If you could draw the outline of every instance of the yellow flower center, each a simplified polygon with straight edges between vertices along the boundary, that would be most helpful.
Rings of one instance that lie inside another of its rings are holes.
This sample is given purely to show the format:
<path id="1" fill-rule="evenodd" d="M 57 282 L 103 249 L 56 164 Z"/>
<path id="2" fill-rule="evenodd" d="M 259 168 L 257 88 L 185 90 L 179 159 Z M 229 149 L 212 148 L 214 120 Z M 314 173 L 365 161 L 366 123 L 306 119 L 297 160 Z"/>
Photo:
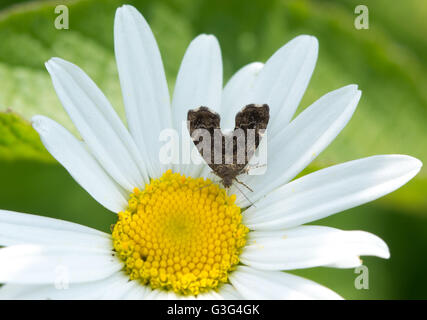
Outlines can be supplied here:
<path id="1" fill-rule="evenodd" d="M 239 254 L 246 241 L 246 235 L 249 230 L 242 223 L 241 209 L 235 203 L 236 195 L 228 196 L 225 190 L 207 179 L 186 177 L 168 170 L 161 178 L 152 180 L 142 191 L 135 189 L 128 202 L 128 209 L 118 214 L 118 220 L 113 228 L 112 235 L 114 248 L 125 265 L 125 270 L 132 280 L 138 280 L 154 289 L 159 288 L 186 295 L 195 295 L 217 288 L 220 284 L 228 282 L 228 275 L 239 261 Z"/>

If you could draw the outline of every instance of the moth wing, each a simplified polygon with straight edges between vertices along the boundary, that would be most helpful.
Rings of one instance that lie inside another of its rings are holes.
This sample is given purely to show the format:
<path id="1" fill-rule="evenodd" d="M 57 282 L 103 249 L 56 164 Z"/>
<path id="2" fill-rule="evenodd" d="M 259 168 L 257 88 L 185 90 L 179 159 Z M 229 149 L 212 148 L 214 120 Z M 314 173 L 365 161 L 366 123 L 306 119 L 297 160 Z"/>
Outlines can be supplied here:
<path id="1" fill-rule="evenodd" d="M 191 137 L 199 152 L 207 163 L 213 170 L 214 158 L 214 147 L 215 149 L 214 138 L 215 134 L 222 134 L 220 130 L 220 115 L 206 107 L 202 106 L 198 108 L 188 111 L 187 118 L 188 129 Z M 203 143 L 203 139 L 208 139 L 210 140 Z"/>
<path id="2" fill-rule="evenodd" d="M 244 107 L 240 112 L 238 112 L 235 118 L 235 130 L 242 130 L 245 137 L 245 147 L 246 164 L 249 162 L 258 147 L 264 132 L 267 127 L 270 118 L 269 111 L 269 106 L 266 104 L 249 104 Z"/>
<path id="3" fill-rule="evenodd" d="M 235 129 L 240 128 L 244 130 L 251 129 L 255 129 L 257 133 L 260 130 L 265 130 L 267 127 L 270 118 L 269 113 L 269 106 L 266 104 L 249 104 L 244 107 L 241 111 L 236 114 L 235 121 Z"/>

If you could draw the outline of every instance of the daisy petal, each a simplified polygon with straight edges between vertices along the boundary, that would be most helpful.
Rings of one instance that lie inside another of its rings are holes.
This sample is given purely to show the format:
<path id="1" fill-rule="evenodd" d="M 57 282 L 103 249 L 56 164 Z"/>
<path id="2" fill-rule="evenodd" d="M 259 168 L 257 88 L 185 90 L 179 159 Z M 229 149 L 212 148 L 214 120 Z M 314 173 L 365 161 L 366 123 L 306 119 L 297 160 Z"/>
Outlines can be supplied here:
<path id="1" fill-rule="evenodd" d="M 146 299 L 146 297 L 150 294 L 151 290 L 148 286 L 143 285 L 139 282 L 137 281 L 132 281 L 130 282 L 131 286 L 130 290 L 122 297 L 122 299 L 127 300 L 141 300 Z"/>
<path id="2" fill-rule="evenodd" d="M 117 272 L 114 276 L 115 279 L 107 286 L 105 286 L 105 290 L 99 298 L 103 300 L 115 300 L 124 299 L 133 289 L 135 285 L 142 286 L 138 281 L 131 281 L 128 275 L 123 272 Z"/>
<path id="3" fill-rule="evenodd" d="M 132 191 L 134 187 L 144 185 L 144 180 L 148 182 L 145 169 L 138 166 L 143 164 L 141 157 L 129 133 L 107 99 L 93 81 L 79 68 L 73 64 L 58 58 L 53 58 L 45 64 L 51 76 L 55 90 L 61 102 L 77 129 L 95 157 L 108 173 L 126 190 Z"/>
<path id="4" fill-rule="evenodd" d="M 266 172 L 262 175 L 242 176 L 240 179 L 255 191 L 250 194 L 251 201 L 256 201 L 273 190 L 291 180 L 313 160 L 322 151 L 330 144 L 349 121 L 355 110 L 361 94 L 356 85 L 350 85 L 328 93 L 318 100 L 305 110 L 293 121 L 273 138 L 268 139 L 268 155 Z M 238 194 L 238 202 L 240 206 L 246 206 L 250 203 L 242 197 L 241 193 L 236 191 L 232 192 Z M 261 144 L 266 143 L 267 140 L 262 139 Z"/>
<path id="5" fill-rule="evenodd" d="M 303 226 L 284 231 L 271 231 L 267 232 L 255 231 L 250 233 L 248 243 L 240 257 L 242 262 L 254 268 L 268 270 L 287 270 L 307 268 L 330 265 L 350 267 L 355 267 L 360 265 L 360 260 L 355 259 L 361 255 L 372 256 L 377 256 L 383 258 L 389 258 L 390 254 L 387 245 L 378 237 L 367 232 L 359 231 L 344 231 L 328 227 L 314 226 Z M 350 260 L 355 265 L 349 265 Z"/>
<path id="6" fill-rule="evenodd" d="M 111 246 L 111 239 L 109 235 L 99 231 L 73 223 L 45 217 L 15 212 L 0 210 L 0 246 L 7 246 L 21 244 L 26 244 L 55 245 L 81 247 L 82 248 L 104 249 L 108 250 Z"/>
<path id="7" fill-rule="evenodd" d="M 251 98 L 251 93 L 257 76 L 265 64 L 258 62 L 254 62 L 243 67 L 235 73 L 225 86 L 222 96 L 221 117 L 221 125 L 222 129 L 234 129 L 235 125 L 235 115 L 246 105 L 252 103 Z"/>
<path id="8" fill-rule="evenodd" d="M 27 298 L 29 296 L 36 291 L 42 290 L 48 287 L 49 286 L 41 285 L 31 285 L 19 284 L 15 284 L 5 283 L 7 284 L 3 284 L 0 288 L 0 300 L 15 300 L 13 299 L 20 300 L 31 299 L 31 297 Z M 34 298 L 32 299 L 36 299 L 38 298 Z"/>
<path id="9" fill-rule="evenodd" d="M 307 87 L 316 63 L 318 51 L 318 42 L 316 38 L 308 35 L 302 35 L 295 38 L 286 44 L 275 53 L 267 62 L 255 81 L 252 98 L 252 103 L 267 104 L 270 106 L 271 123 L 269 125 L 269 133 L 272 138 L 282 128 L 287 125 L 295 112 Z"/>
<path id="10" fill-rule="evenodd" d="M 161 130 L 172 127 L 169 93 L 161 57 L 155 38 L 148 24 L 141 14 L 133 6 L 125 5 L 116 10 L 114 29 L 115 53 L 126 112 L 127 120 L 130 131 L 142 154 L 147 165 L 150 178 L 160 177 L 162 173 L 168 169 L 169 165 L 159 162 L 159 151 L 160 145 L 158 140 Z"/>
<path id="11" fill-rule="evenodd" d="M 220 112 L 222 87 L 222 66 L 221 53 L 218 41 L 214 36 L 202 34 L 195 38 L 190 44 L 185 54 L 179 70 L 175 86 L 172 103 L 172 109 L 175 128 L 181 133 L 182 128 L 186 137 L 181 137 L 181 140 L 190 138 L 186 124 L 188 110 L 202 106 L 206 106 L 211 109 Z M 175 165 L 175 170 L 187 175 L 197 176 L 203 167 L 203 165 L 183 165 Z M 192 147 L 197 155 L 197 150 L 190 140 Z M 184 128 L 181 127 L 184 121 Z"/>
<path id="12" fill-rule="evenodd" d="M 338 261 L 331 264 L 325 265 L 325 267 L 336 268 L 346 269 L 350 268 L 354 268 L 361 265 L 362 264 L 362 260 L 357 256 L 352 256 L 354 257 L 349 257 L 345 259 L 342 259 Z"/>
<path id="13" fill-rule="evenodd" d="M 31 226 L 35 228 L 40 228 L 68 232 L 72 232 L 80 234 L 85 234 L 93 236 L 104 237 L 109 237 L 109 235 L 105 233 L 92 228 L 75 223 L 53 218 L 24 213 L 14 212 L 12 211 L 0 210 L 0 223 L 12 224 L 17 225 L 27 226 Z M 36 241 L 35 239 L 32 240 Z"/>
<path id="14" fill-rule="evenodd" d="M 70 284 L 64 283 L 60 285 L 34 285 L 12 284 L 8 283 L 0 288 L 0 299 L 39 300 L 75 300 L 98 299 L 106 298 L 106 292 L 110 292 L 116 289 L 117 285 L 124 285 L 124 289 L 128 289 L 127 281 L 123 282 L 123 276 L 122 272 L 118 272 L 107 278 L 101 280 L 83 283 L 76 283 Z M 127 295 L 121 294 L 122 297 Z M 121 290 L 122 292 L 127 290 Z"/>
<path id="15" fill-rule="evenodd" d="M 318 299 L 323 300 L 342 299 L 340 296 L 331 290 L 321 285 L 309 280 L 293 275 L 282 272 L 274 271 L 264 271 L 258 270 L 245 266 L 239 266 L 230 276 L 230 281 L 240 294 L 246 299 L 256 300 L 273 299 L 289 299 L 293 300 L 298 299 Z"/>
<path id="16" fill-rule="evenodd" d="M 224 299 L 221 295 L 214 291 L 210 291 L 205 293 L 200 294 L 195 298 L 198 300 L 224 300 Z"/>
<path id="17" fill-rule="evenodd" d="M 74 284 L 71 288 L 61 287 L 55 288 L 53 284 L 47 285 L 31 285 L 8 283 L 0 288 L 0 300 L 77 300 L 96 299 L 104 289 L 101 290 L 100 285 L 97 286 L 97 281 L 80 284 Z M 101 279 L 102 285 L 104 285 L 104 280 Z M 94 286 L 97 290 L 93 290 Z M 98 295 L 94 292 L 98 291 Z"/>
<path id="18" fill-rule="evenodd" d="M 179 296 L 178 296 L 172 291 L 166 291 L 155 289 L 148 293 L 146 297 L 144 297 L 148 300 L 177 300 L 181 297 Z"/>
<path id="19" fill-rule="evenodd" d="M 253 230 L 276 230 L 293 227 L 320 219 L 341 211 L 346 210 L 381 197 L 397 189 L 406 183 L 418 173 L 422 165 L 420 161 L 409 156 L 399 155 L 382 155 L 351 161 L 314 172 L 291 182 L 275 190 L 259 201 L 255 203 L 255 207 L 251 207 L 245 211 L 244 224 Z"/>
<path id="20" fill-rule="evenodd" d="M 224 298 L 222 299 L 231 300 L 243 300 L 243 298 L 237 290 L 236 288 L 231 285 L 227 284 L 225 284 L 221 286 L 219 290 L 219 294 Z"/>
<path id="21" fill-rule="evenodd" d="M 48 246 L 48 247 L 36 245 L 16 245 L 0 249 L 0 282 L 7 282 L 21 284 L 51 284 L 56 282 L 60 276 L 66 277 L 69 283 L 79 283 L 104 279 L 123 268 L 122 263 L 113 255 L 111 250 L 63 246 Z"/>
<path id="22" fill-rule="evenodd" d="M 55 159 L 67 170 L 77 183 L 78 183 L 98 202 L 108 209 L 116 213 L 126 208 L 127 202 L 124 195 L 124 191 L 104 170 L 88 151 L 85 147 L 83 142 L 79 141 L 63 127 L 54 121 L 44 116 L 36 116 L 32 118 L 32 124 L 35 130 L 39 133 L 41 140 L 46 148 Z"/>
<path id="23" fill-rule="evenodd" d="M 202 106 L 206 106 L 216 112 L 220 112 L 221 103 L 222 81 L 222 62 L 219 44 L 215 36 L 202 34 L 195 38 L 190 44 L 185 54 L 180 67 L 176 81 L 173 97 L 172 107 L 176 128 L 180 128 L 182 121 L 186 121 L 188 110 Z"/>

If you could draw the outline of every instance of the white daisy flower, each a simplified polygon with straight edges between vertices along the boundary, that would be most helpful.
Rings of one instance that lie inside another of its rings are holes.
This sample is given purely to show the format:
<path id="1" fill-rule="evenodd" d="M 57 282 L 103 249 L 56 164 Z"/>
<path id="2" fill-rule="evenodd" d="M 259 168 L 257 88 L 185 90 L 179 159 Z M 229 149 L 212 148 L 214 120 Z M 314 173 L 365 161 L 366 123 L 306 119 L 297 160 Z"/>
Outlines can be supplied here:
<path id="1" fill-rule="evenodd" d="M 117 9 L 114 29 L 116 57 L 126 111 L 127 129 L 95 83 L 76 65 L 54 57 L 46 65 L 60 100 L 84 141 L 79 140 L 57 123 L 44 116 L 33 117 L 33 124 L 46 148 L 90 195 L 106 208 L 119 214 L 110 234 L 73 223 L 22 213 L 0 210 L 0 270 L 0 298 L 69 299 L 99 298 L 120 299 L 153 299 L 186 298 L 209 299 L 334 299 L 341 296 L 319 284 L 282 271 L 323 266 L 351 269 L 362 264 L 358 256 L 367 255 L 389 258 L 388 246 L 375 235 L 361 231 L 345 231 L 322 226 L 302 225 L 378 198 L 400 187 L 416 175 L 422 164 L 418 159 L 402 155 L 380 155 L 339 164 L 293 180 L 342 130 L 353 114 L 361 94 L 356 85 L 350 85 L 326 94 L 292 120 L 295 111 L 306 89 L 317 59 L 318 43 L 313 36 L 299 36 L 282 47 L 265 63 L 252 63 L 239 70 L 223 88 L 221 53 L 216 37 L 202 34 L 191 42 L 180 67 L 171 104 L 161 57 L 154 36 L 141 14 L 130 5 Z M 232 127 L 235 113 L 248 103 L 267 103 L 270 107 L 268 150 L 268 167 L 265 175 L 243 176 L 242 180 L 252 188 L 249 202 L 231 187 L 230 192 L 204 178 L 207 166 L 167 165 L 159 161 L 159 133 L 166 128 L 180 128 L 188 110 L 203 105 L 221 114 L 223 127 Z M 67 284 L 67 290 L 58 290 L 58 282 Z"/>

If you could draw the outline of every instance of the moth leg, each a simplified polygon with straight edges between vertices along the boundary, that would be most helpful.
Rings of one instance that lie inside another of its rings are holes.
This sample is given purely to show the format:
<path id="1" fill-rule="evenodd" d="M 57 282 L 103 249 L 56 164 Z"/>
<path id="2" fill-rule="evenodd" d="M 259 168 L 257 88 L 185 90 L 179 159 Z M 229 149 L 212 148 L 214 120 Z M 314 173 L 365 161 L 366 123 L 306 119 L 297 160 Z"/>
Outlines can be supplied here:
<path id="1" fill-rule="evenodd" d="M 256 208 L 256 206 L 254 204 L 245 194 L 236 184 L 235 186 L 244 197 L 251 205 L 252 206 Z M 240 183 L 242 183 L 236 180 L 238 179 L 234 179 L 238 182 Z M 245 184 L 241 184 L 243 185 L 247 187 Z"/>
<path id="2" fill-rule="evenodd" d="M 235 181 L 244 186 L 250 191 L 253 192 L 253 191 L 249 186 L 242 182 L 237 179 L 237 178 L 236 176 Z"/>

